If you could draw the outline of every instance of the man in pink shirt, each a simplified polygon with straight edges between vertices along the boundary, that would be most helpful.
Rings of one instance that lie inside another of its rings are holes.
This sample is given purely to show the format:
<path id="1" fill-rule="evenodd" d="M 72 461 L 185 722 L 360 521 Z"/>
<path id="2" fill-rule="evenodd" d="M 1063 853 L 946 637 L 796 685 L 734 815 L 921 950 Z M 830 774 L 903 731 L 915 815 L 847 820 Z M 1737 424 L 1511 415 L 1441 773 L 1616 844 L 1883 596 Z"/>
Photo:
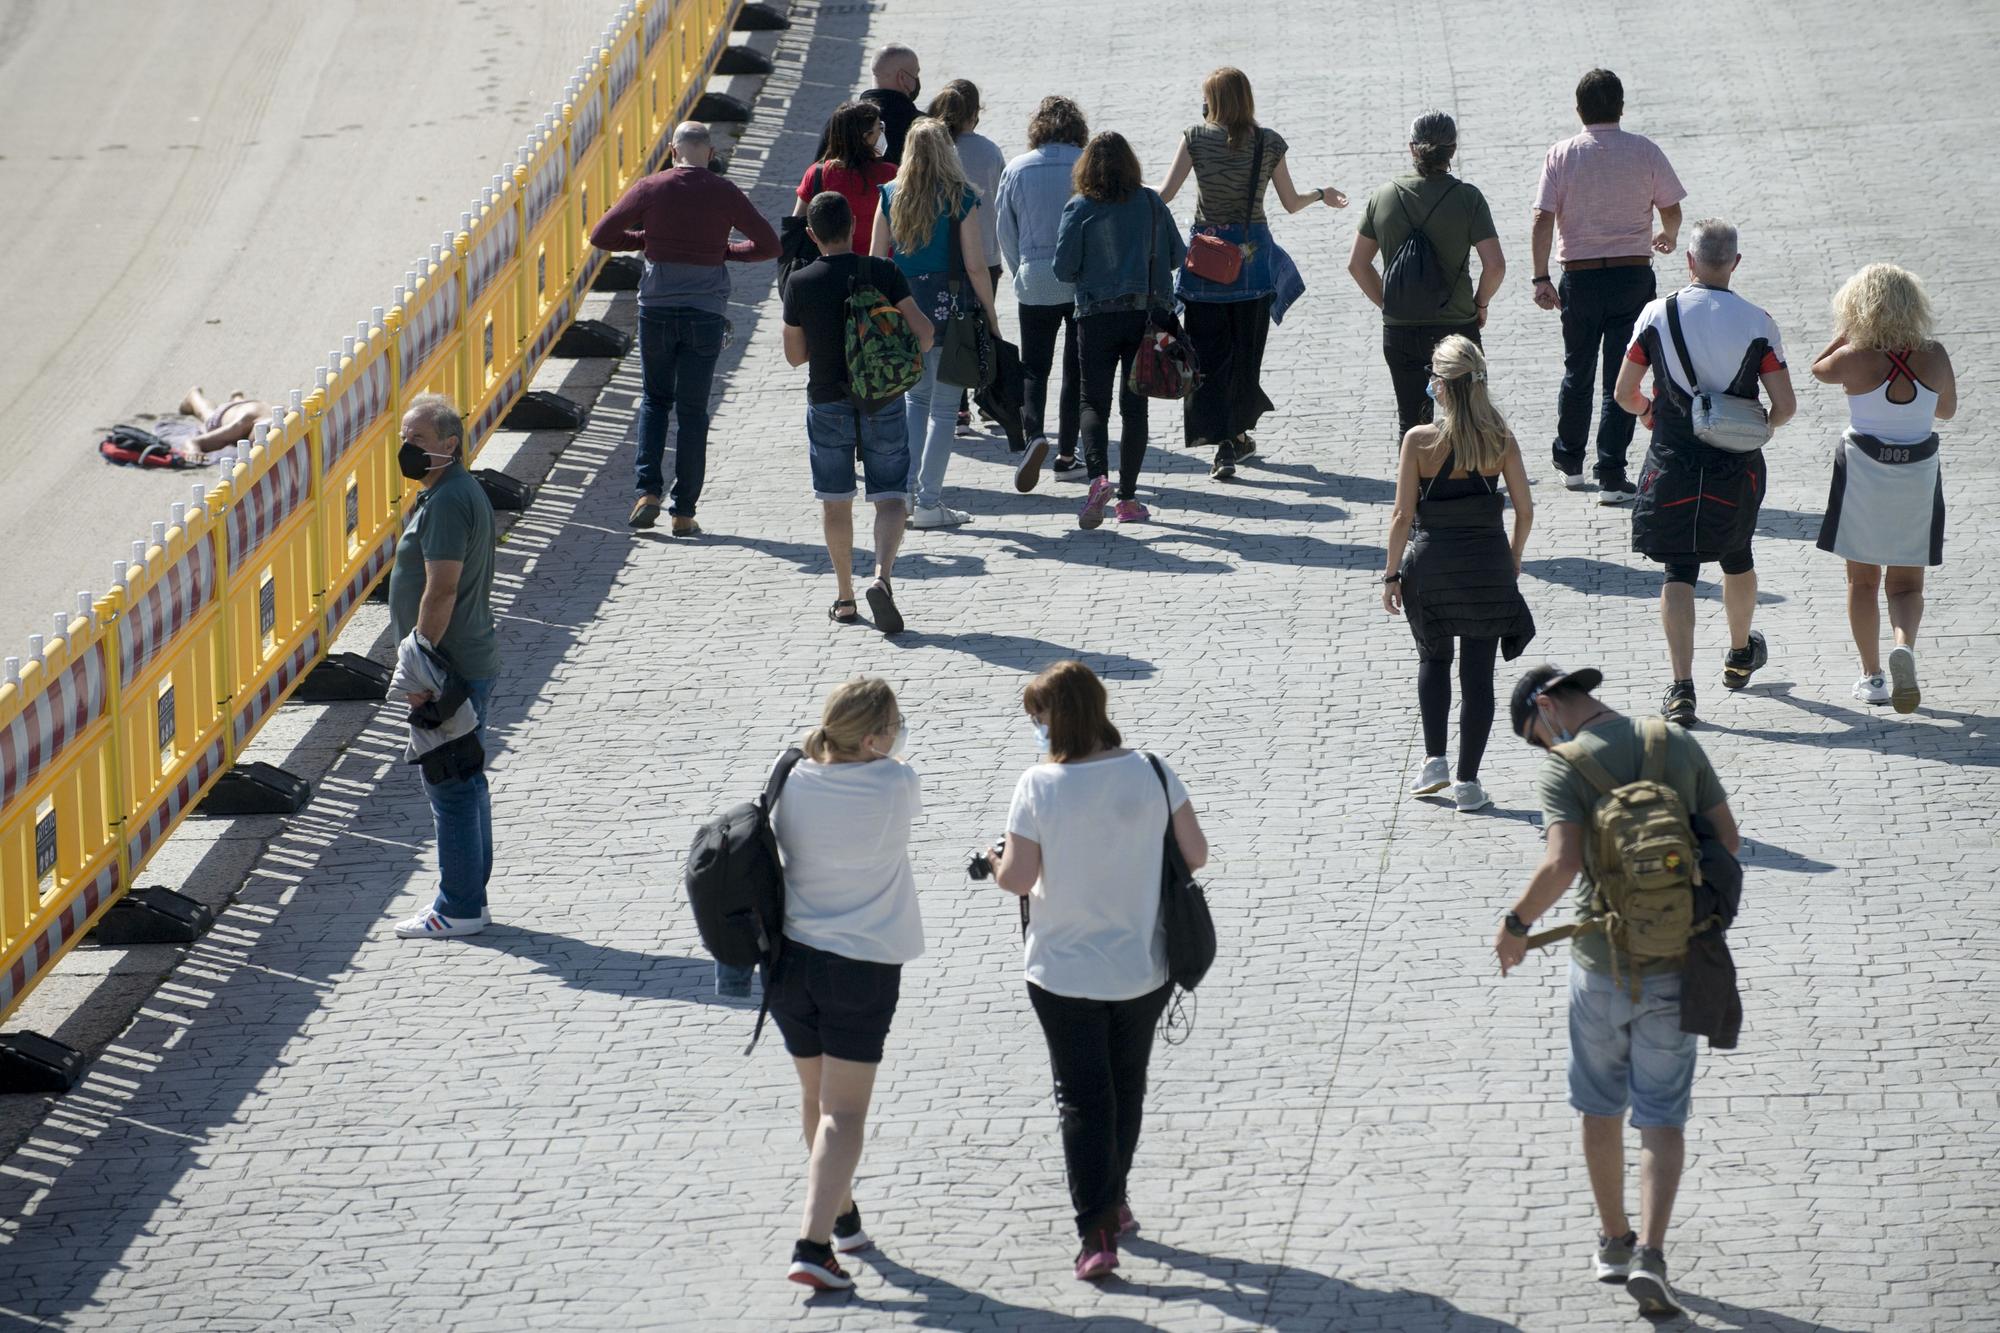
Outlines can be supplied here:
<path id="1" fill-rule="evenodd" d="M 1567 488 L 1578 491 L 1590 484 L 1583 474 L 1592 410 L 1592 380 L 1602 364 L 1595 470 L 1602 505 L 1628 504 L 1637 491 L 1625 468 L 1635 420 L 1615 402 L 1614 388 L 1621 358 L 1639 313 L 1657 295 L 1650 255 L 1675 251 L 1685 191 L 1661 149 L 1649 139 L 1620 129 L 1624 89 L 1611 70 L 1592 69 L 1577 84 L 1576 107 L 1584 132 L 1552 146 L 1545 157 L 1533 215 L 1533 298 L 1540 308 L 1560 310 L 1566 354 L 1552 459 Z M 1552 242 L 1563 271 L 1558 285 L 1549 274 Z M 1653 231 L 1653 211 L 1659 211 L 1659 231 Z"/>

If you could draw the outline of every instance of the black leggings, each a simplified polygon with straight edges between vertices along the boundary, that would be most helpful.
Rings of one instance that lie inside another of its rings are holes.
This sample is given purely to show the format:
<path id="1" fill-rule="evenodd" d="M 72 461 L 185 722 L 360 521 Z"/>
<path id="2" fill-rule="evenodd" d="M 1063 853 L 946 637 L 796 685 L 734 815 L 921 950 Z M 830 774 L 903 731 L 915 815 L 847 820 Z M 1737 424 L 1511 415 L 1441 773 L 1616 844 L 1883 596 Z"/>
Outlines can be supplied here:
<path id="1" fill-rule="evenodd" d="M 1099 1231 L 1117 1233 L 1119 1207 L 1125 1202 L 1127 1179 L 1141 1132 L 1147 1075 L 1155 1027 L 1172 991 L 1171 983 L 1137 998 L 1120 1001 L 1099 1001 L 1056 995 L 1030 982 L 1026 988 L 1049 1047 L 1070 1192 L 1080 1237 L 1087 1239 Z"/>
<path id="2" fill-rule="evenodd" d="M 1121 422 L 1117 498 L 1133 499 L 1146 451 L 1148 423 L 1147 398 L 1130 391 L 1129 376 L 1133 359 L 1145 336 L 1148 320 L 1146 311 L 1124 310 L 1088 314 L 1077 319 L 1081 388 L 1080 434 L 1087 474 L 1091 480 L 1108 475 L 1108 424 L 1115 392 Z"/>
<path id="3" fill-rule="evenodd" d="M 1498 639 L 1467 637 L 1459 640 L 1460 732 L 1457 781 L 1475 781 L 1495 716 L 1494 685 Z M 1451 701 L 1452 649 L 1448 640 L 1442 656 L 1420 656 L 1417 681 L 1426 757 L 1445 755 Z"/>

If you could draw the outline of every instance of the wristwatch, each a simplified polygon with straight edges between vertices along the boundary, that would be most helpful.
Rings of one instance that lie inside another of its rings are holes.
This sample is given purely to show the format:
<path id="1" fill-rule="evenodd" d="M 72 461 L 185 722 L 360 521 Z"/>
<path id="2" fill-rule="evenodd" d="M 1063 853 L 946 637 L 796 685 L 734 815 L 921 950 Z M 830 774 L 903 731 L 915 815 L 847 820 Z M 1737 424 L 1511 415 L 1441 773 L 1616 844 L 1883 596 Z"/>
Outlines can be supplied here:
<path id="1" fill-rule="evenodd" d="M 1529 925 L 1520 919 L 1517 913 L 1511 911 L 1504 917 L 1503 926 L 1508 934 L 1517 938 L 1526 938 L 1530 933 Z"/>

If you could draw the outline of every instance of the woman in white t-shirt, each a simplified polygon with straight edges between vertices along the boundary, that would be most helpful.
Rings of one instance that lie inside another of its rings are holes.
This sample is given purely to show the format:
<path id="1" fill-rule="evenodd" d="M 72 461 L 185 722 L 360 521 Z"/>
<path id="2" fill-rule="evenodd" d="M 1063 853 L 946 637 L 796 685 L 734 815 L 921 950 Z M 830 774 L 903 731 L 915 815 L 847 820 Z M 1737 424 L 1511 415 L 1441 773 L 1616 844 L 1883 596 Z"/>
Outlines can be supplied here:
<path id="1" fill-rule="evenodd" d="M 1050 1048 L 1069 1184 L 1082 1248 L 1074 1271 L 1083 1280 L 1106 1278 L 1117 1265 L 1117 1236 L 1137 1227 L 1126 1200 L 1127 1179 L 1141 1130 L 1147 1069 L 1155 1027 L 1170 995 L 1160 908 L 1164 836 L 1170 827 L 1191 870 L 1207 863 L 1207 842 L 1181 781 L 1163 764 L 1157 773 L 1146 755 L 1123 747 L 1121 735 L 1108 719 L 1105 687 L 1084 663 L 1064 660 L 1041 673 L 1025 688 L 1024 705 L 1050 760 L 1027 769 L 1015 788 L 1004 845 L 989 852 L 998 886 L 1028 900 L 1024 965 L 1028 994 Z"/>
<path id="2" fill-rule="evenodd" d="M 921 809 L 918 774 L 894 757 L 904 752 L 907 730 L 890 685 L 878 677 L 861 677 L 835 686 L 825 703 L 821 724 L 803 742 L 804 755 L 782 788 L 771 818 L 786 877 L 784 945 L 767 992 L 770 1010 L 800 1077 L 804 1134 L 811 1156 L 801 1238 L 795 1243 L 789 1278 L 821 1290 L 849 1289 L 855 1285 L 834 1257 L 869 1245 L 851 1192 L 875 1076 L 898 1000 L 901 965 L 922 954 L 922 923 L 907 851 L 912 822 Z"/>

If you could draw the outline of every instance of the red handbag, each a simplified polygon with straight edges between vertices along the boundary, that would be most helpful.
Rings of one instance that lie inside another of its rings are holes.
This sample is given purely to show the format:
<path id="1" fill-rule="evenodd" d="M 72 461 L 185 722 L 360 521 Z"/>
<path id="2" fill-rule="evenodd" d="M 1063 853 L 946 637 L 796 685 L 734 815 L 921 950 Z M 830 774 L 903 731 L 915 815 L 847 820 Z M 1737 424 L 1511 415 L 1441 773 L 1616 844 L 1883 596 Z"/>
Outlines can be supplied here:
<path id="1" fill-rule="evenodd" d="M 1201 379 L 1197 358 L 1171 311 L 1157 308 L 1151 285 L 1156 249 L 1149 243 L 1148 268 L 1147 327 L 1134 356 L 1127 383 L 1131 391 L 1144 397 L 1176 400 L 1190 397 Z M 1159 224 L 1158 212 L 1152 214 L 1152 227 L 1156 237 Z"/>
<path id="2" fill-rule="evenodd" d="M 1196 232 L 1191 236 L 1184 265 L 1188 271 L 1205 280 L 1224 285 L 1232 284 L 1239 278 L 1244 261 L 1244 251 L 1239 244 L 1209 233 Z M 1246 233 L 1254 211 L 1263 150 L 1262 130 L 1254 130 L 1254 146 L 1244 224 Z"/>

